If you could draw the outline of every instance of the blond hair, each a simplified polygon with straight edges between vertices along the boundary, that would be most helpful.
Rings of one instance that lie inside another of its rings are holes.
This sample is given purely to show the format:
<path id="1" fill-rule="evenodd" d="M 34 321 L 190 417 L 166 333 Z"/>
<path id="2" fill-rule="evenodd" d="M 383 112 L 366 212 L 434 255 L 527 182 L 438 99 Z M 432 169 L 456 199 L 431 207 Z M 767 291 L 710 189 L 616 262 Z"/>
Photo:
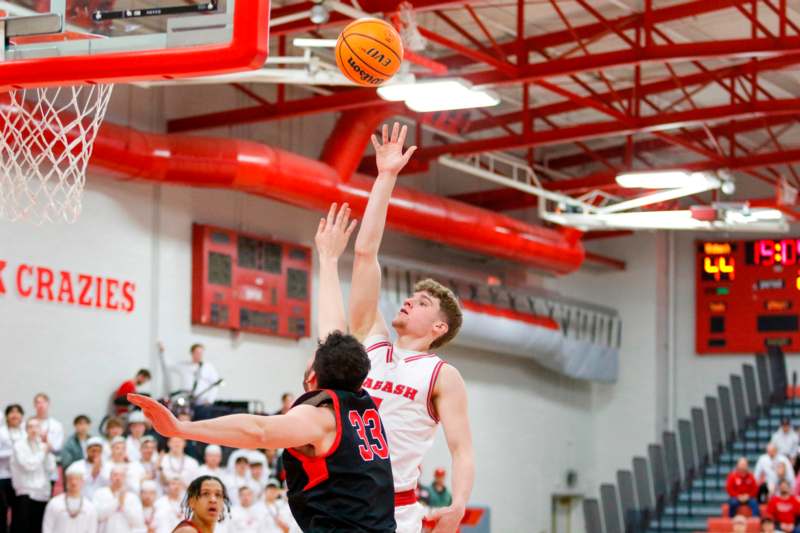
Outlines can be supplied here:
<path id="1" fill-rule="evenodd" d="M 429 278 L 417 282 L 414 287 L 414 292 L 424 292 L 435 298 L 439 301 L 440 310 L 444 320 L 448 326 L 448 331 L 437 339 L 431 344 L 431 348 L 438 348 L 450 342 L 457 334 L 462 324 L 463 316 L 458 300 L 453 291 L 435 280 Z"/>

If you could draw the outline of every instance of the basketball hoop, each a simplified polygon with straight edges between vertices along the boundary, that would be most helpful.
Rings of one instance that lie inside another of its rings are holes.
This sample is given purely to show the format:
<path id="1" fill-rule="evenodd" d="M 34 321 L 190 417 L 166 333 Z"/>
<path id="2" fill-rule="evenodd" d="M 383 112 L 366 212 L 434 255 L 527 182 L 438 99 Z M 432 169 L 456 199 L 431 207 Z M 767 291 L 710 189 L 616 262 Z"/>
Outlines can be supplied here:
<path id="1" fill-rule="evenodd" d="M 6 95 L 0 95 L 0 120 L 2 124 L 2 136 L 0 140 L 0 217 L 13 221 L 23 220 L 38 224 L 60 221 L 71 223 L 76 221 L 81 211 L 81 204 L 88 163 L 96 136 L 104 117 L 114 84 L 88 84 L 54 87 L 10 90 Z"/>

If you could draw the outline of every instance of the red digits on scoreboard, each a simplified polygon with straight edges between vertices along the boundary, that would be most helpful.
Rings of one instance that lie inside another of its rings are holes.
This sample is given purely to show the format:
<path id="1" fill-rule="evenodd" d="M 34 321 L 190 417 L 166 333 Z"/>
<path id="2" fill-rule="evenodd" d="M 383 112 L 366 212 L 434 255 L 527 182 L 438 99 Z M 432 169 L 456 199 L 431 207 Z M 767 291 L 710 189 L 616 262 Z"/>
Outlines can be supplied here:
<path id="1" fill-rule="evenodd" d="M 756 264 L 760 264 L 764 266 L 772 266 L 775 262 L 775 243 L 771 240 L 762 240 L 758 242 L 758 249 L 756 255 Z"/>
<path id="2" fill-rule="evenodd" d="M 781 253 L 781 261 L 783 265 L 790 266 L 795 265 L 797 261 L 797 240 L 787 240 L 789 239 L 780 241 Z"/>

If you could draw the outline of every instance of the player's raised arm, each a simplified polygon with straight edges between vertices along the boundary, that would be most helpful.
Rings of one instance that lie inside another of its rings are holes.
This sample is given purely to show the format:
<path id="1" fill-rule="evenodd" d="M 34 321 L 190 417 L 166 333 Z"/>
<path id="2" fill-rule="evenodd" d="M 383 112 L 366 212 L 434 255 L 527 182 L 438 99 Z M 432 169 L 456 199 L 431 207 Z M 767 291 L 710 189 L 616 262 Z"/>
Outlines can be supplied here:
<path id="1" fill-rule="evenodd" d="M 435 511 L 432 517 L 438 521 L 433 533 L 453 533 L 457 530 L 465 511 L 474 483 L 474 453 L 467 409 L 467 396 L 465 382 L 456 368 L 446 364 L 442 368 L 435 386 L 433 400 L 434 406 L 444 428 L 445 435 L 452 459 L 452 505 Z"/>
<path id="2" fill-rule="evenodd" d="M 321 218 L 315 238 L 315 243 L 319 259 L 319 280 L 318 331 L 319 339 L 323 340 L 333 331 L 346 332 L 347 326 L 338 270 L 338 261 L 345 248 L 356 225 L 356 221 L 349 220 L 351 210 L 345 202 L 337 212 L 337 204 L 333 203 L 326 218 Z"/>
<path id="3" fill-rule="evenodd" d="M 381 143 L 373 134 L 372 142 L 376 152 L 378 175 L 373 186 L 355 243 L 355 255 L 353 268 L 349 310 L 350 329 L 352 334 L 361 340 L 372 334 L 388 334 L 388 330 L 378 308 L 381 285 L 381 271 L 378 259 L 378 253 L 383 236 L 389 202 L 398 175 L 416 149 L 413 145 L 403 154 L 403 147 L 407 133 L 407 126 L 400 127 L 399 123 L 394 123 L 390 134 L 388 126 L 383 126 Z"/>
<path id="4" fill-rule="evenodd" d="M 325 438 L 327 432 L 335 429 L 335 420 L 331 411 L 307 406 L 297 406 L 285 415 L 264 416 L 243 414 L 230 415 L 207 420 L 190 422 L 177 420 L 173 414 L 162 404 L 151 398 L 130 393 L 129 399 L 132 403 L 140 407 L 158 433 L 168 438 L 175 436 L 190 440 L 231 447 L 252 449 L 263 448 L 293 448 L 310 444 L 316 446 Z"/>

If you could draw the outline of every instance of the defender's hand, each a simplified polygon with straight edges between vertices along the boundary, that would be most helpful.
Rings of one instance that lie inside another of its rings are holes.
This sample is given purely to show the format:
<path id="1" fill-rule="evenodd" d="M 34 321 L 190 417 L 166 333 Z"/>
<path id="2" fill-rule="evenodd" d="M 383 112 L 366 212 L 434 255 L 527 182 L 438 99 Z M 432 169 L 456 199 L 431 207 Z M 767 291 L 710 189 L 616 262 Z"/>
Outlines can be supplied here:
<path id="1" fill-rule="evenodd" d="M 351 211 L 347 203 L 343 203 L 337 214 L 337 204 L 333 203 L 326 218 L 321 219 L 318 228 L 315 238 L 315 243 L 320 259 L 334 260 L 338 260 L 346 247 L 353 232 L 357 224 L 356 220 L 349 221 Z"/>
<path id="2" fill-rule="evenodd" d="M 383 125 L 382 130 L 382 143 L 379 143 L 375 135 L 371 136 L 372 143 L 375 149 L 376 155 L 376 161 L 379 174 L 390 175 L 397 176 L 408 162 L 418 147 L 412 146 L 403 154 L 403 148 L 407 133 L 408 128 L 405 124 L 400 129 L 400 124 L 395 122 L 392 129 L 391 136 L 389 136 L 389 132 L 388 125 Z"/>
<path id="3" fill-rule="evenodd" d="M 179 422 L 171 412 L 163 405 L 157 401 L 149 397 L 136 394 L 128 394 L 127 399 L 133 404 L 141 408 L 145 416 L 152 422 L 153 428 L 160 434 L 165 437 L 181 436 L 179 429 Z"/>

